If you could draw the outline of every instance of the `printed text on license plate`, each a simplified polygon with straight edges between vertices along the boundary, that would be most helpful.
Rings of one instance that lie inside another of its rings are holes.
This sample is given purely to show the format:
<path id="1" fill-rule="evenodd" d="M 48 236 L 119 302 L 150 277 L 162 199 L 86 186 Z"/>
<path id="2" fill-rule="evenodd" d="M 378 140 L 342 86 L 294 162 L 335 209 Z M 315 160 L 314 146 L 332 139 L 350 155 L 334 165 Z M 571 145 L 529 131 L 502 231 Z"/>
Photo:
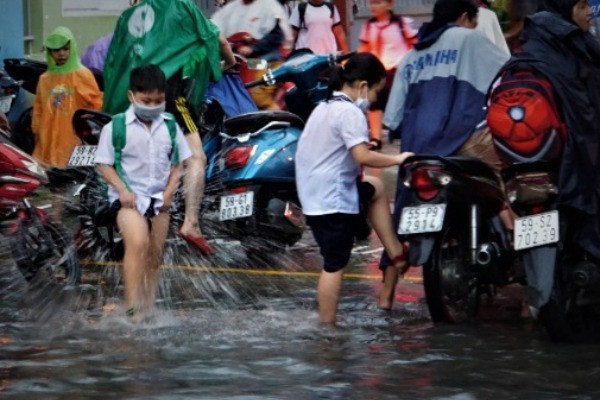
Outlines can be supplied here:
<path id="1" fill-rule="evenodd" d="M 437 232 L 441 230 L 443 226 L 446 204 L 437 204 L 433 205 L 423 205 L 415 207 L 406 207 L 403 209 L 400 223 L 398 230 L 398 234 L 411 234 L 431 232 Z"/>
<path id="2" fill-rule="evenodd" d="M 253 213 L 253 198 L 254 192 L 250 191 L 233 195 L 222 196 L 220 200 L 220 212 L 219 217 L 220 221 L 235 219 L 251 216 Z"/>
<path id="3" fill-rule="evenodd" d="M 559 241 L 559 211 L 553 211 L 548 213 L 538 214 L 516 219 L 514 233 L 514 249 L 518 250 L 540 246 L 554 243 Z"/>
<path id="4" fill-rule="evenodd" d="M 68 162 L 68 166 L 90 166 L 94 165 L 94 160 L 97 146 L 87 145 L 80 146 L 76 146 L 73 151 Z"/>

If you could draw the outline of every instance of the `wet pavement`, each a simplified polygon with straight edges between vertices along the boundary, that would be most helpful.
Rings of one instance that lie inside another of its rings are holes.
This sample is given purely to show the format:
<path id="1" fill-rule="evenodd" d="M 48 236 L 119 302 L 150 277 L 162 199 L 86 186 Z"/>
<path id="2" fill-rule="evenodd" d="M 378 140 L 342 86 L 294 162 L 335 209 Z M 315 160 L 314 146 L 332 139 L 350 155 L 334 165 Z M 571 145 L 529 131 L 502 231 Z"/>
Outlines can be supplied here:
<path id="1" fill-rule="evenodd" d="M 390 314 L 377 309 L 375 300 L 381 285 L 377 264 L 381 246 L 375 238 L 356 244 L 344 283 L 337 328 L 317 324 L 316 284 L 321 262 L 314 242 L 308 232 L 300 243 L 287 251 L 261 260 L 248 259 L 237 242 L 218 242 L 219 255 L 210 259 L 200 257 L 176 238 L 168 240 L 156 314 L 137 325 L 124 318 L 120 264 L 86 263 L 83 286 L 72 291 L 50 286 L 27 285 L 10 259 L 9 249 L 2 249 L 0 276 L 0 399 L 447 399 L 595 399 L 600 397 L 600 368 L 597 361 L 600 347 L 585 345 L 559 345 L 550 342 L 534 321 L 519 318 L 521 287 L 504 289 L 494 300 L 483 298 L 481 318 L 465 326 L 431 325 L 417 267 L 398 286 L 395 307 Z M 394 170 L 381 173 L 387 184 L 394 184 Z"/>

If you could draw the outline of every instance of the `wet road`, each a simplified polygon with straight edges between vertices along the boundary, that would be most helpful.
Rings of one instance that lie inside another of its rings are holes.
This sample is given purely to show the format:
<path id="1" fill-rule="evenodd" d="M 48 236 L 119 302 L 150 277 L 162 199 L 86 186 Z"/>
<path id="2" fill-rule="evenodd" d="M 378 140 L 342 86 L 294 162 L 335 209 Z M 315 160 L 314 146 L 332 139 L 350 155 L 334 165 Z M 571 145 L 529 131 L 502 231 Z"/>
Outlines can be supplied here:
<path id="1" fill-rule="evenodd" d="M 319 326 L 316 311 L 316 280 L 321 266 L 315 243 L 308 233 L 301 243 L 285 253 L 261 260 L 248 260 L 238 243 L 218 242 L 219 255 L 211 260 L 199 257 L 176 238 L 169 241 L 162 270 L 157 314 L 142 324 L 132 324 L 124 317 L 120 266 L 111 264 L 86 264 L 84 286 L 67 291 L 54 287 L 28 287 L 13 265 L 7 249 L 2 249 L 0 276 L 0 399 L 431 399 L 600 399 L 599 346 L 561 345 L 550 343 L 535 322 L 519 318 L 519 287 L 502 291 L 496 299 L 483 301 L 481 319 L 467 326 L 432 326 L 424 301 L 419 269 L 414 269 L 398 287 L 395 307 L 390 314 L 377 310 L 375 300 L 381 285 L 377 268 L 380 246 L 376 239 L 356 244 L 344 284 L 337 328 Z M 385 180 L 393 182 L 393 172 L 382 173 Z"/>
<path id="2" fill-rule="evenodd" d="M 429 321 L 417 270 L 412 271 L 413 279 L 400 282 L 395 308 L 390 314 L 379 311 L 374 304 L 380 285 L 377 272 L 377 242 L 358 244 L 344 285 L 338 329 L 318 326 L 316 310 L 316 277 L 319 268 L 316 248 L 309 237 L 297 248 L 272 260 L 269 267 L 249 268 L 234 257 L 221 267 L 175 249 L 178 243 L 171 242 L 162 278 L 158 313 L 143 324 L 132 324 L 123 316 L 119 265 L 86 266 L 86 284 L 80 290 L 64 291 L 54 288 L 28 288 L 10 261 L 5 259 L 0 278 L 0 399 L 408 399 L 594 399 L 600 396 L 598 347 L 556 345 L 549 342 L 532 321 L 520 320 L 518 299 L 508 290 L 493 302 L 484 302 L 482 319 L 469 326 L 433 326 Z M 183 267 L 195 260 L 195 267 Z"/>

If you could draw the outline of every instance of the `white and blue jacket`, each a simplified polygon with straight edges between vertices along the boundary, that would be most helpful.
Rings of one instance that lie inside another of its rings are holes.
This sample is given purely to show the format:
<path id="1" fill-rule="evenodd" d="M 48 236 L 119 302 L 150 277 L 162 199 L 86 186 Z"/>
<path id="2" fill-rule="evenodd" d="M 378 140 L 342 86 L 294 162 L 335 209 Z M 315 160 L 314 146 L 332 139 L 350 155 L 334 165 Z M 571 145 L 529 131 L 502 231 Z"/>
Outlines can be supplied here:
<path id="1" fill-rule="evenodd" d="M 419 33 L 419 42 L 407 55 L 397 70 L 383 119 L 384 124 L 393 130 L 400 128 L 402 139 L 401 149 L 419 154 L 431 154 L 445 156 L 452 154 L 466 142 L 475 130 L 476 126 L 485 119 L 485 99 L 487 91 L 495 76 L 509 57 L 478 31 L 449 24 L 431 32 L 424 26 Z"/>

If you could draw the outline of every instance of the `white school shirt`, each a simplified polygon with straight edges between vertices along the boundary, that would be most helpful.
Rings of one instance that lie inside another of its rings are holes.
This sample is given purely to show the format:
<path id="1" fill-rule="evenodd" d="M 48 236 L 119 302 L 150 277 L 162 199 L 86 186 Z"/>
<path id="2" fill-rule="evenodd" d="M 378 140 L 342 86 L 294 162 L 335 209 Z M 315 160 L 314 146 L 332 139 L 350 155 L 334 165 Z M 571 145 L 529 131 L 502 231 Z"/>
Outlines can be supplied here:
<path id="1" fill-rule="evenodd" d="M 335 36 L 332 29 L 336 25 L 341 24 L 341 19 L 337 7 L 334 6 L 333 18 L 332 18 L 330 9 L 325 2 L 318 6 L 316 6 L 308 2 L 306 8 L 304 18 L 304 26 L 300 27 L 300 18 L 298 5 L 294 8 L 290 17 L 290 26 L 299 29 L 295 49 L 308 48 L 317 54 L 330 53 L 334 53 L 338 51 Z"/>
<path id="2" fill-rule="evenodd" d="M 146 212 L 150 204 L 151 198 L 155 199 L 155 213 L 163 205 L 163 193 L 167 186 L 172 165 L 172 147 L 170 135 L 164 120 L 171 117 L 164 115 L 152 122 L 150 131 L 137 117 L 131 105 L 125 113 L 126 133 L 126 143 L 122 150 L 122 159 L 121 163 L 124 176 L 136 197 L 136 208 L 142 215 Z M 112 142 L 112 121 L 102 129 L 97 150 L 95 156 L 95 163 L 113 166 L 115 159 L 115 152 Z M 177 132 L 176 139 L 179 152 L 179 161 L 182 162 L 190 157 L 192 153 L 180 128 L 176 125 Z M 119 199 L 118 192 L 109 185 L 108 196 L 111 203 Z"/>
<path id="3" fill-rule="evenodd" d="M 313 111 L 307 121 L 298 143 L 295 164 L 297 190 L 304 214 L 309 215 L 321 215 L 338 213 L 359 214 L 357 179 L 360 173 L 360 165 L 353 159 L 350 149 L 359 144 L 368 142 L 369 137 L 366 117 L 350 98 L 341 92 L 334 92 L 334 98 L 339 99 L 320 103 Z"/>

